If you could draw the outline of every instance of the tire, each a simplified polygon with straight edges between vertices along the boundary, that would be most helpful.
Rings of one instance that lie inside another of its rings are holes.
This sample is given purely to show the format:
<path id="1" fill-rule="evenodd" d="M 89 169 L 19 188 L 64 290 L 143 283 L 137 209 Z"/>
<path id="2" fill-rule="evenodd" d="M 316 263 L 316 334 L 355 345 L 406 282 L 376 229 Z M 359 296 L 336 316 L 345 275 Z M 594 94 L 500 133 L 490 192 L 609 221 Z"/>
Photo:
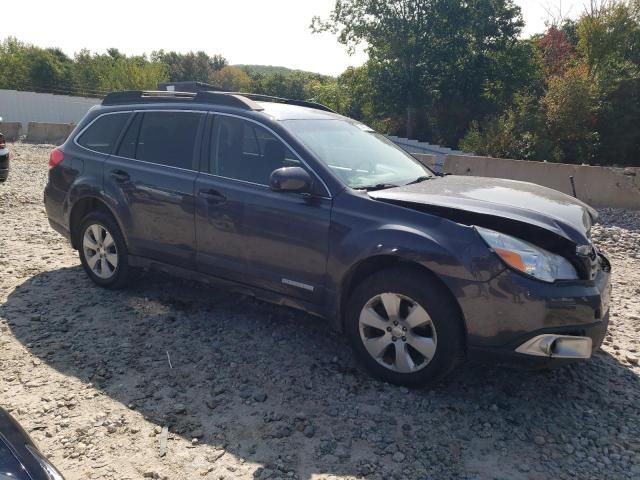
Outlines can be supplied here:
<path id="1" fill-rule="evenodd" d="M 386 269 L 375 273 L 361 282 L 354 290 L 348 301 L 345 320 L 345 329 L 358 358 L 368 371 L 378 378 L 390 383 L 412 387 L 419 387 L 434 383 L 449 373 L 463 359 L 464 343 L 463 322 L 458 308 L 449 292 L 429 275 L 411 267 Z"/>
<path id="2" fill-rule="evenodd" d="M 130 277 L 130 268 L 128 262 L 128 251 L 122 234 L 111 214 L 101 211 L 94 211 L 84 217 L 80 224 L 77 244 L 82 265 L 86 273 L 93 282 L 102 287 L 110 289 L 119 289 L 125 287 Z"/>

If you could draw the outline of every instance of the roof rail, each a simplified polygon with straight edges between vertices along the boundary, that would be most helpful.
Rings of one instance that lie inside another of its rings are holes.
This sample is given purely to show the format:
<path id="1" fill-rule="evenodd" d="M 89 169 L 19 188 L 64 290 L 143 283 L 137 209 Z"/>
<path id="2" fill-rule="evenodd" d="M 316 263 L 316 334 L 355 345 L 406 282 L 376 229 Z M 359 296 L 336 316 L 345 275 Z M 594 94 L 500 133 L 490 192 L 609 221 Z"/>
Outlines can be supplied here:
<path id="1" fill-rule="evenodd" d="M 154 91 L 148 91 L 133 90 L 129 91 L 118 91 L 107 94 L 103 100 L 102 105 L 115 105 L 127 103 L 149 103 L 157 101 L 159 102 L 165 100 L 169 101 L 174 100 L 187 100 L 192 99 L 195 95 L 194 93 L 180 92 Z"/>
<path id="2" fill-rule="evenodd" d="M 111 105 L 132 104 L 167 103 L 185 102 L 211 104 L 226 106 L 258 111 L 264 109 L 254 101 L 238 94 L 223 92 L 210 91 L 186 92 L 164 91 L 142 91 L 134 90 L 128 91 L 112 92 L 105 97 L 101 105 L 107 106 Z"/>
<path id="3" fill-rule="evenodd" d="M 225 89 L 219 86 L 197 81 L 179 81 L 175 82 L 168 82 L 158 83 L 158 90 L 165 91 L 192 92 L 197 92 L 205 90 L 210 91 L 228 91 L 228 89 Z"/>
<path id="4" fill-rule="evenodd" d="M 233 92 L 205 83 L 194 81 L 184 81 L 180 82 L 170 82 L 160 83 L 158 86 L 159 89 L 169 90 L 172 86 L 174 89 L 178 88 L 182 91 L 196 92 L 207 91 L 219 93 L 224 93 L 232 95 L 239 95 L 252 100 L 280 103 L 305 107 L 335 113 L 335 111 L 325 105 L 316 102 L 290 99 L 254 93 Z"/>
<path id="5" fill-rule="evenodd" d="M 283 103 L 289 105 L 295 105 L 302 107 L 313 108 L 317 110 L 322 110 L 326 112 L 336 113 L 335 111 L 323 104 L 316 102 L 301 100 L 294 100 L 289 98 L 275 97 L 271 95 L 263 95 L 259 93 L 231 92 L 222 88 L 206 83 L 193 81 L 185 82 L 167 82 L 158 84 L 158 89 L 169 90 L 170 87 L 174 89 L 178 88 L 182 91 L 197 92 L 210 91 L 208 92 L 225 93 L 228 95 L 238 95 L 259 102 L 268 102 Z"/>
<path id="6" fill-rule="evenodd" d="M 252 100 L 287 104 L 305 107 L 329 112 L 336 113 L 334 110 L 322 104 L 316 102 L 310 101 L 298 100 L 260 94 L 239 92 L 233 92 L 233 94 L 242 96 Z"/>
<path id="7" fill-rule="evenodd" d="M 252 93 L 219 91 L 211 90 L 199 90 L 196 85 L 196 92 L 162 91 L 141 91 L 137 90 L 114 92 L 107 95 L 101 105 L 108 105 L 129 104 L 133 103 L 140 104 L 167 102 L 184 102 L 203 103 L 242 108 L 248 110 L 260 111 L 264 109 L 256 101 L 272 102 L 305 107 L 335 113 L 332 109 L 320 103 Z"/>

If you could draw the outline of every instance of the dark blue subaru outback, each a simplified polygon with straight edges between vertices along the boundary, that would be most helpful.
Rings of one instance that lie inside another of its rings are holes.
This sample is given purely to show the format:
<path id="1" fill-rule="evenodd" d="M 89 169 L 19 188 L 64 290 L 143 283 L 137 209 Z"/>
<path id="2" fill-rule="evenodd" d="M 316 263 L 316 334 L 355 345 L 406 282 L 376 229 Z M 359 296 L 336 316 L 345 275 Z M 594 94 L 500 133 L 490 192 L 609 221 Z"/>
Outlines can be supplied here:
<path id="1" fill-rule="evenodd" d="M 359 358 L 372 373 L 386 381 L 409 385 L 425 384 L 443 376 L 465 357 L 494 357 L 510 363 L 543 366 L 588 358 L 600 345 L 607 329 L 610 285 L 610 263 L 590 242 L 590 228 L 598 213 L 580 201 L 556 191 L 527 183 L 495 179 L 437 175 L 374 131 L 319 104 L 245 94 L 204 91 L 196 92 L 114 92 L 87 114 L 66 142 L 51 153 L 45 204 L 51 226 L 71 241 L 89 278 L 106 288 L 124 287 L 133 268 L 154 269 L 227 286 L 272 302 L 289 305 L 328 319 L 333 327 L 347 334 Z"/>

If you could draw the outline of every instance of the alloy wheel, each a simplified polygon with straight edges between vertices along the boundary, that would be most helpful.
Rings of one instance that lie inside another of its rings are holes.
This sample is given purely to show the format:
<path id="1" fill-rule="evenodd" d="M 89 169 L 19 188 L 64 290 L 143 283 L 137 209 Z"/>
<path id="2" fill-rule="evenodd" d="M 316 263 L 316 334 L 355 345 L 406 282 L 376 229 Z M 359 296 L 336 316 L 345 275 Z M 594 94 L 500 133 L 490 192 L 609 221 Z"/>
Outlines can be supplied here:
<path id="1" fill-rule="evenodd" d="M 101 279 L 106 280 L 111 278 L 117 270 L 119 257 L 116 244 L 112 235 L 102 224 L 91 224 L 85 231 L 83 238 L 83 250 L 86 261 L 89 267 L 94 274 Z"/>
<path id="2" fill-rule="evenodd" d="M 407 296 L 395 293 L 382 293 L 370 299 L 362 309 L 359 318 L 359 331 L 362 342 L 368 353 L 379 363 L 389 370 L 400 373 L 413 373 L 423 369 L 429 364 L 435 355 L 437 344 L 437 337 L 435 327 L 428 313 L 420 304 Z"/>

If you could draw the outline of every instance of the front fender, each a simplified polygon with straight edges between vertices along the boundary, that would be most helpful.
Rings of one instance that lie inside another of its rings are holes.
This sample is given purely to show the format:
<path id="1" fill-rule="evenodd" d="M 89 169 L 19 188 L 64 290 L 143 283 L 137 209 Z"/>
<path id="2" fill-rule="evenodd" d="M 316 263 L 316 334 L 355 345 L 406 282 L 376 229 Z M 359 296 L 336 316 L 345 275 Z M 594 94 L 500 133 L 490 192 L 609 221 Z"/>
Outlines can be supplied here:
<path id="1" fill-rule="evenodd" d="M 505 268 L 501 264 L 478 237 L 473 228 L 445 221 L 439 225 L 437 230 L 430 231 L 404 225 L 385 224 L 374 229 L 358 232 L 343 239 L 338 245 L 334 257 L 336 263 L 335 278 L 344 278 L 348 271 L 370 258 L 382 255 L 396 257 L 401 260 L 422 265 L 430 270 L 445 282 L 449 278 L 463 281 L 478 282 L 486 282 Z"/>
<path id="2" fill-rule="evenodd" d="M 473 228 L 442 218 L 418 212 L 406 212 L 406 223 L 376 223 L 371 217 L 367 219 L 367 228 L 350 225 L 352 218 L 346 223 L 340 222 L 334 226 L 331 242 L 328 270 L 329 296 L 327 306 L 337 319 L 335 326 L 340 329 L 342 306 L 354 272 L 366 262 L 384 257 L 425 268 L 438 278 L 449 290 L 458 302 L 464 315 L 466 298 L 476 296 L 490 279 L 502 272 L 505 268 L 498 258 L 491 252 Z"/>

